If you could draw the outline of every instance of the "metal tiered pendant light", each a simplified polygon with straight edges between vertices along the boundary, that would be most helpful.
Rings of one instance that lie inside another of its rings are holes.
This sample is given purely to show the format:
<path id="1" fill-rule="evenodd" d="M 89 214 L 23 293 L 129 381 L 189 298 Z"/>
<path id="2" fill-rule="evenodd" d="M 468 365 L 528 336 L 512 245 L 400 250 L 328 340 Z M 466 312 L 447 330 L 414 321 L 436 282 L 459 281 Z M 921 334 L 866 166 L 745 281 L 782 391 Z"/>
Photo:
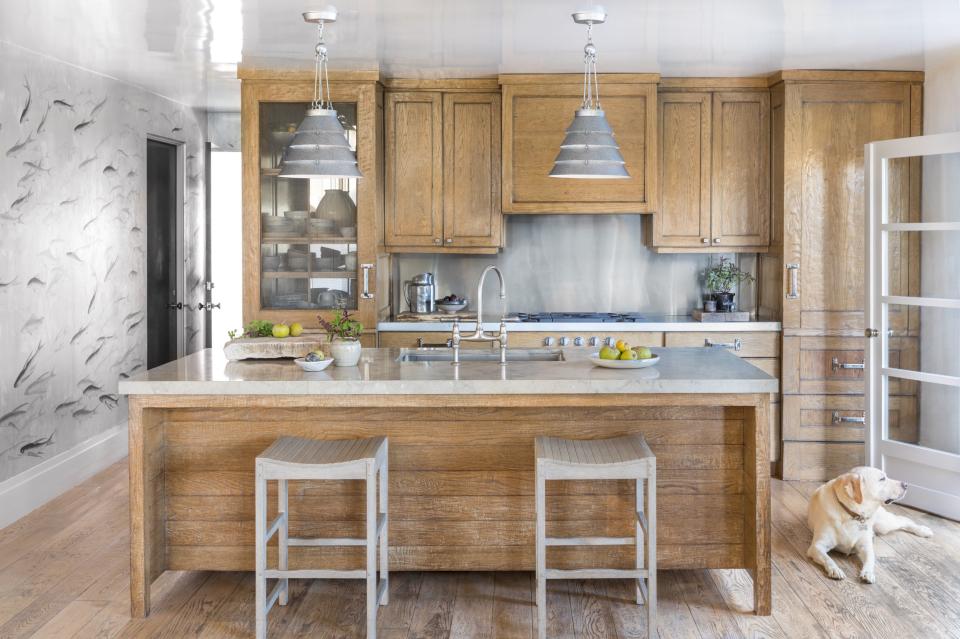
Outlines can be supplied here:
<path id="1" fill-rule="evenodd" d="M 292 140 L 284 150 L 279 176 L 289 178 L 362 178 L 355 153 L 351 148 L 332 102 L 330 91 L 327 64 L 327 49 L 323 39 L 324 24 L 336 22 L 337 10 L 331 6 L 321 11 L 306 12 L 302 15 L 306 22 L 318 24 L 318 36 L 315 51 L 315 72 L 314 99 Z"/>
<path id="2" fill-rule="evenodd" d="M 553 168 L 549 177 L 592 179 L 622 179 L 630 177 L 610 126 L 601 107 L 597 71 L 597 50 L 592 41 L 592 26 L 606 21 L 606 13 L 600 6 L 589 10 L 575 12 L 571 15 L 577 24 L 587 24 L 587 42 L 584 48 L 584 72 L 582 105 L 576 112 L 572 123 L 567 129 Z"/>

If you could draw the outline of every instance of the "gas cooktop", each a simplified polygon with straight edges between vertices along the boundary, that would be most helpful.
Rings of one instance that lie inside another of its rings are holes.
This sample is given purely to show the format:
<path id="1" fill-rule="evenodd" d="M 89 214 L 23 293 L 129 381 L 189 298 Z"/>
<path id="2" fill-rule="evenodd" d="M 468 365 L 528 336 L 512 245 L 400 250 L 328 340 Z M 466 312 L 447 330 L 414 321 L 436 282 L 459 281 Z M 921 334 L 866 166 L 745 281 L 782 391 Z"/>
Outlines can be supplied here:
<path id="1" fill-rule="evenodd" d="M 607 313 L 585 312 L 550 312 L 546 313 L 517 313 L 519 322 L 560 323 L 616 323 L 645 321 L 646 317 L 639 313 Z"/>

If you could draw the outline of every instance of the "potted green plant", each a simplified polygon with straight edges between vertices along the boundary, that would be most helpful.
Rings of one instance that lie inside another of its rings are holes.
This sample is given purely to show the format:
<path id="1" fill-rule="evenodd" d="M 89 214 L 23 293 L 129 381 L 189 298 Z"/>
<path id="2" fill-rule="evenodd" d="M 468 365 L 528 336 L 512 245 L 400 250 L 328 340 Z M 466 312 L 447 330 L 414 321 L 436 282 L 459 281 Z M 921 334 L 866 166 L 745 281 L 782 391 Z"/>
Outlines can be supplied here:
<path id="1" fill-rule="evenodd" d="M 704 272 L 705 284 L 716 302 L 718 312 L 729 312 L 733 310 L 733 304 L 734 294 L 731 290 L 737 285 L 746 281 L 753 281 L 754 277 L 750 273 L 740 270 L 738 266 L 726 257 L 721 257 L 718 263 L 711 266 Z"/>
<path id="2" fill-rule="evenodd" d="M 333 320 L 329 321 L 322 316 L 318 316 L 319 324 L 329 335 L 329 350 L 336 366 L 356 366 L 361 354 L 361 346 L 359 338 L 364 328 L 362 323 L 351 318 L 347 309 L 339 309 L 335 312 Z"/>

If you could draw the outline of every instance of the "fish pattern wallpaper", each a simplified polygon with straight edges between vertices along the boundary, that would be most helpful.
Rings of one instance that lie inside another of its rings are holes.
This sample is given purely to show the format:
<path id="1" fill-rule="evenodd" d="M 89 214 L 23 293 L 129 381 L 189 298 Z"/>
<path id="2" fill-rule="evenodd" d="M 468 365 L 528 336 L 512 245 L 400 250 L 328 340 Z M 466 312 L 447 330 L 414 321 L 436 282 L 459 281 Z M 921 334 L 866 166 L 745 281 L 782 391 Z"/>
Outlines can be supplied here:
<path id="1" fill-rule="evenodd" d="M 142 371 L 146 365 L 146 241 L 146 139 L 150 134 L 184 143 L 184 269 L 186 280 L 185 343 L 187 353 L 203 348 L 203 313 L 194 309 L 204 296 L 204 162 L 205 114 L 130 85 L 0 42 L 3 72 L 0 76 L 0 482 L 126 421 L 126 401 L 117 394 L 118 381 Z"/>

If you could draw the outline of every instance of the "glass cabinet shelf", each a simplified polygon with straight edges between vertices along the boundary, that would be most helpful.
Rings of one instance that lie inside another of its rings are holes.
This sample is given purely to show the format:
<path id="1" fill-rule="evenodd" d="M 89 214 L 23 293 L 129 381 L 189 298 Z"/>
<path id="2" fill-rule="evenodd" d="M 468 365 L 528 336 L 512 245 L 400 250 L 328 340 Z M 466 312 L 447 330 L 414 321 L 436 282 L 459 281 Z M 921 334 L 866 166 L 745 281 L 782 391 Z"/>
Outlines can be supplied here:
<path id="1" fill-rule="evenodd" d="M 292 138 L 298 124 L 309 107 L 308 102 L 260 102 L 259 115 L 260 223 L 260 305 L 262 309 L 302 309 L 325 310 L 340 308 L 358 309 L 358 249 L 357 180 L 329 178 L 280 178 L 279 174 L 283 150 Z M 357 136 L 357 102 L 334 103 L 352 149 L 356 152 Z"/>

